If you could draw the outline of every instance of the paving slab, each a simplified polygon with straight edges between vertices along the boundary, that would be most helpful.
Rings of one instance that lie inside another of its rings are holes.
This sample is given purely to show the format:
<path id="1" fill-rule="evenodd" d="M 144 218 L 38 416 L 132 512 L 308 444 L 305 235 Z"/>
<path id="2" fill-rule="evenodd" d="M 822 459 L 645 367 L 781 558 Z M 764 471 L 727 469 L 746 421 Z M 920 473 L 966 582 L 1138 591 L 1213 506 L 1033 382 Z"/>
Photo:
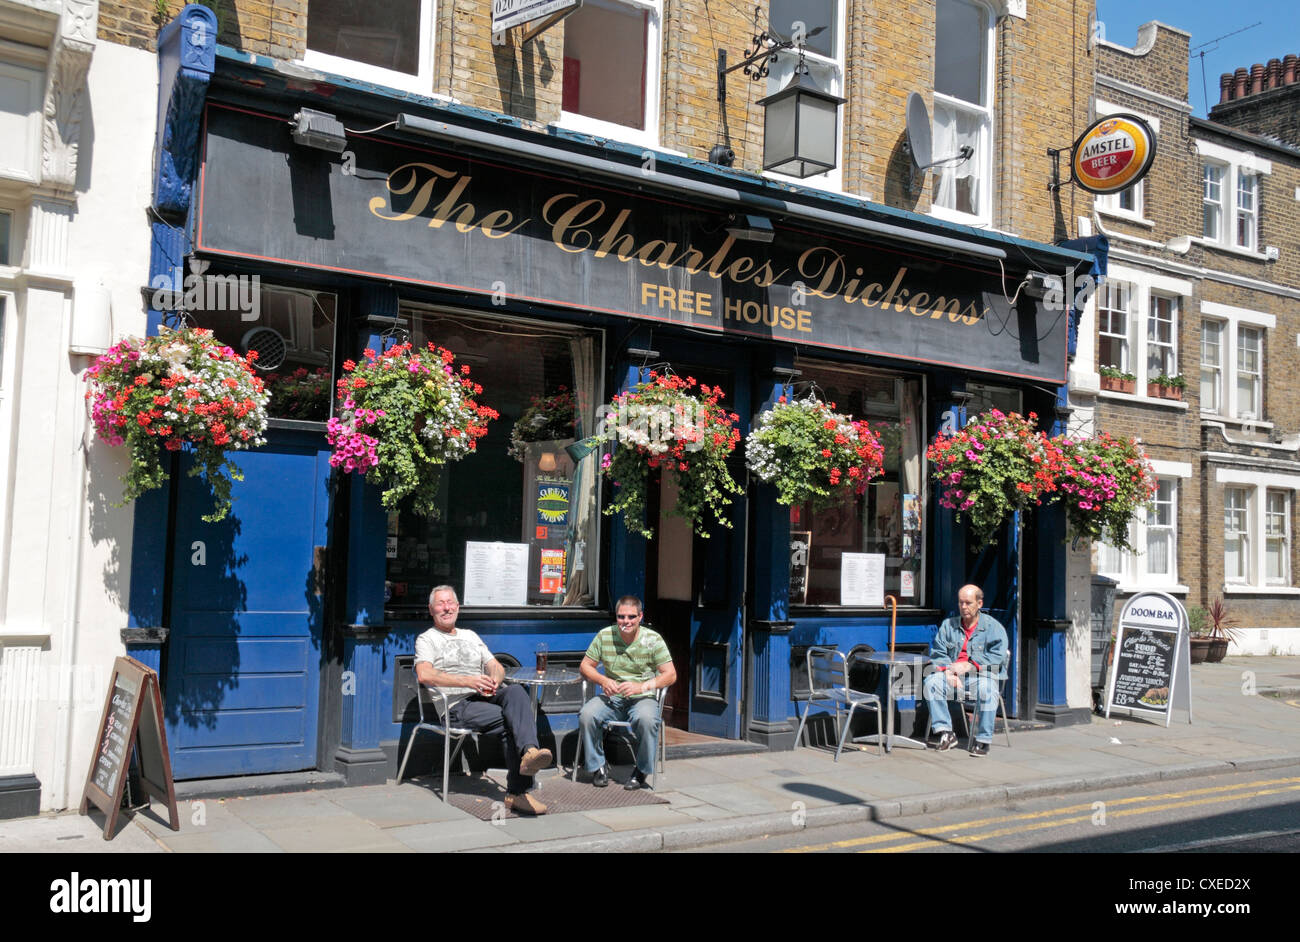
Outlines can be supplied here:
<path id="1" fill-rule="evenodd" d="M 242 829 L 229 829 L 206 832 L 196 830 L 182 834 L 171 832 L 158 838 L 173 853 L 284 853 L 285 848 L 277 844 L 259 830 L 247 826 Z"/>
<path id="2" fill-rule="evenodd" d="M 226 807 L 234 814 L 248 823 L 257 827 L 282 829 L 292 824 L 300 824 L 306 827 L 327 819 L 347 819 L 352 814 L 319 792 L 280 795 L 270 795 L 231 799 L 226 802 Z M 337 790 L 333 795 L 340 798 L 342 790 Z"/>
<path id="3" fill-rule="evenodd" d="M 393 828 L 384 832 L 416 852 L 445 853 L 484 849 L 499 845 L 518 843 L 518 838 L 506 832 L 506 828 L 474 819 L 467 819 Z"/>
<path id="4" fill-rule="evenodd" d="M 471 816 L 424 789 L 404 786 L 395 789 L 385 786 L 375 786 L 367 788 L 349 789 L 331 797 L 331 802 L 344 810 L 381 828 L 392 828 L 436 822 L 463 820 Z"/>
<path id="5" fill-rule="evenodd" d="M 295 823 L 280 827 L 263 828 L 264 835 L 282 849 L 295 853 L 398 851 L 405 851 L 410 849 L 385 831 L 368 822 L 350 815 L 318 819 L 310 827 Z"/>
<path id="6" fill-rule="evenodd" d="M 605 809 L 585 812 L 584 816 L 614 831 L 678 826 L 691 823 L 694 819 L 666 805 L 649 805 L 625 808 Z"/>
<path id="7" fill-rule="evenodd" d="M 695 786 L 681 790 L 695 797 L 739 815 L 788 810 L 795 799 L 775 792 L 757 788 L 747 784 L 731 783 L 723 784 Z"/>
<path id="8" fill-rule="evenodd" d="M 165 849 L 157 844 L 149 834 L 135 825 L 133 821 L 119 822 L 117 833 L 111 842 L 103 839 L 103 817 L 84 816 L 76 813 L 43 814 L 43 815 L 0 821 L 0 855 L 11 853 L 66 853 L 89 854 L 122 853 L 164 853 Z"/>

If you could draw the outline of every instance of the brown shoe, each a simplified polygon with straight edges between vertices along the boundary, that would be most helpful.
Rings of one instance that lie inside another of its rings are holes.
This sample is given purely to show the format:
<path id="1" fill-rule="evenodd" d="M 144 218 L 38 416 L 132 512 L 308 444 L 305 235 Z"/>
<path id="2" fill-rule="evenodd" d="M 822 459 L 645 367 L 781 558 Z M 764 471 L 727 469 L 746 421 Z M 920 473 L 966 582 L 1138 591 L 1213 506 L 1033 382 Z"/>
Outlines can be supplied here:
<path id="1" fill-rule="evenodd" d="M 519 771 L 522 776 L 532 776 L 551 765 L 553 756 L 551 750 L 530 747 L 521 758 Z"/>
<path id="2" fill-rule="evenodd" d="M 547 806 L 528 793 L 506 795 L 505 806 L 517 814 L 532 816 L 543 815 L 547 813 Z"/>

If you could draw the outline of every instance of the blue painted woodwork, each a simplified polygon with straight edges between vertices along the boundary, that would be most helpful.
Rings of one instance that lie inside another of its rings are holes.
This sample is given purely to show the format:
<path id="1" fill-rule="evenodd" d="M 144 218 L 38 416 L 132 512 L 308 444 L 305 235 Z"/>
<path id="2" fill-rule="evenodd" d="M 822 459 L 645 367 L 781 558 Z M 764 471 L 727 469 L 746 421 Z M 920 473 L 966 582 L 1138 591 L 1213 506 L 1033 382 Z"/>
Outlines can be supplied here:
<path id="1" fill-rule="evenodd" d="M 159 95 L 154 160 L 154 207 L 161 212 L 184 217 L 188 212 L 199 159 L 202 108 L 215 67 L 217 23 L 215 15 L 205 7 L 190 3 L 160 33 L 158 39 L 159 71 Z"/>
<path id="2" fill-rule="evenodd" d="M 174 772 L 177 779 L 308 769 L 317 766 L 317 732 L 324 611 L 323 583 L 316 582 L 314 546 L 327 546 L 330 508 L 328 450 L 321 434 L 271 430 L 269 444 L 255 451 L 234 453 L 246 479 L 233 485 L 234 508 L 226 520 L 210 525 L 199 518 L 211 508 L 211 492 L 203 478 L 178 478 L 171 618 L 165 685 L 165 716 Z"/>

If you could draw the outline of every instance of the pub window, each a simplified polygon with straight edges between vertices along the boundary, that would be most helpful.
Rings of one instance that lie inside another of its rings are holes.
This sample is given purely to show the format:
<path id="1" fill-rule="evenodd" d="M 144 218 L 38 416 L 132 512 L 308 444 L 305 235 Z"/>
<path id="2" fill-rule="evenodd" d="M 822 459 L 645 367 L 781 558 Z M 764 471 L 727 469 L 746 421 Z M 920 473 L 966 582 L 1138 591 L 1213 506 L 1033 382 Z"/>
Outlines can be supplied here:
<path id="1" fill-rule="evenodd" d="M 901 605 L 921 605 L 925 599 L 923 541 L 924 507 L 922 389 L 920 379 L 891 373 L 813 366 L 800 362 L 801 380 L 814 383 L 818 392 L 841 413 L 868 420 L 884 446 L 884 473 L 869 484 L 863 495 L 815 513 L 811 504 L 790 507 L 792 557 L 790 602 L 796 604 L 840 606 L 843 553 L 881 554 L 885 557 L 884 593 L 894 595 Z M 806 567 L 793 564 L 796 552 Z M 796 386 L 797 396 L 805 393 Z"/>
<path id="2" fill-rule="evenodd" d="M 588 0 L 564 22 L 562 93 L 562 123 L 575 129 L 616 139 L 655 145 L 658 139 L 658 103 L 661 0 Z"/>
<path id="3" fill-rule="evenodd" d="M 424 612 L 431 587 L 446 583 L 458 588 L 463 605 L 524 603 L 530 606 L 591 606 L 597 602 L 598 552 L 598 455 L 573 457 L 565 447 L 592 434 L 600 393 L 601 335 L 563 326 L 412 308 L 403 311 L 411 324 L 413 344 L 433 343 L 453 352 L 457 363 L 470 366 L 472 380 L 484 388 L 478 400 L 501 413 L 472 455 L 446 466 L 439 481 L 436 515 L 420 515 L 407 504 L 388 514 L 386 588 L 389 609 Z M 470 572 L 470 582 L 493 593 L 490 602 L 467 587 L 467 561 L 472 544 L 500 544 L 492 549 L 519 564 L 526 556 L 526 572 Z"/>
<path id="4" fill-rule="evenodd" d="M 338 302 L 334 294 L 285 286 L 267 285 L 254 275 L 189 275 L 186 304 L 198 302 L 188 313 L 195 326 L 212 329 L 215 337 L 245 356 L 255 350 L 254 371 L 262 378 L 270 395 L 267 414 L 273 418 L 325 422 L 331 415 L 333 385 L 331 375 Z M 175 298 L 173 305 L 183 303 Z"/>

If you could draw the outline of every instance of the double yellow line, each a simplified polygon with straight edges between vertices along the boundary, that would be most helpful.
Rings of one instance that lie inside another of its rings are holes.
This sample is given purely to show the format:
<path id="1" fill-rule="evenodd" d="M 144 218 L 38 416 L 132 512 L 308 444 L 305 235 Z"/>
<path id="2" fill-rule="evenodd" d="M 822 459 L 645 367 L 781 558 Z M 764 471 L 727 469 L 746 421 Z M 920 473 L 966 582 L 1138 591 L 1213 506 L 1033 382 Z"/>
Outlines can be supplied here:
<path id="1" fill-rule="evenodd" d="M 938 844 L 972 844 L 1005 836 L 1091 821 L 1097 813 L 1094 802 L 1039 812 L 986 818 L 898 833 L 876 835 L 788 849 L 786 853 L 807 853 L 853 849 L 860 853 L 894 853 L 934 847 Z M 1181 808 L 1243 800 L 1255 797 L 1300 790 L 1300 777 L 1260 781 L 1103 801 L 1106 820 Z M 924 839 L 897 844 L 889 843 L 916 837 Z"/>

